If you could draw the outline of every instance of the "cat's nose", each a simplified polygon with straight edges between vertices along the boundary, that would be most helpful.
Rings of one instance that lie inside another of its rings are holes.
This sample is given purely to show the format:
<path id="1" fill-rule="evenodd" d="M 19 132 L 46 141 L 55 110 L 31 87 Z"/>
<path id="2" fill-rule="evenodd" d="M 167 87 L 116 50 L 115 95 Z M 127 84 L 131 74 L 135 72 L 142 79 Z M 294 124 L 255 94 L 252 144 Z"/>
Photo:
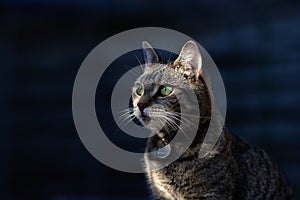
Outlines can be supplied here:
<path id="1" fill-rule="evenodd" d="M 147 106 L 148 105 L 142 102 L 139 102 L 137 105 L 140 111 L 143 112 L 143 111 Z"/>

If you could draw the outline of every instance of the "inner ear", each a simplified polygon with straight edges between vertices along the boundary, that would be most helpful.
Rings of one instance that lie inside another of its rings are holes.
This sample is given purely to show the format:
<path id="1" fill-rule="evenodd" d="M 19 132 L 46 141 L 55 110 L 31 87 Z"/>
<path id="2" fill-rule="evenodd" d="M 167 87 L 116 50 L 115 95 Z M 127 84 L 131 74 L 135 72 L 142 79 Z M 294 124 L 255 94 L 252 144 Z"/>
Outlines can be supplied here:
<path id="1" fill-rule="evenodd" d="M 195 75 L 197 79 L 200 75 L 202 70 L 202 58 L 197 44 L 193 41 L 188 41 L 183 46 L 179 56 L 178 57 L 174 62 L 174 64 L 176 64 L 182 67 L 185 74 L 190 76 L 191 75 Z"/>
<path id="2" fill-rule="evenodd" d="M 162 59 L 160 57 L 157 53 L 147 41 L 143 41 L 142 44 L 143 51 L 144 57 L 144 59 L 146 67 L 148 67 L 153 64 L 156 63 L 160 63 Z"/>

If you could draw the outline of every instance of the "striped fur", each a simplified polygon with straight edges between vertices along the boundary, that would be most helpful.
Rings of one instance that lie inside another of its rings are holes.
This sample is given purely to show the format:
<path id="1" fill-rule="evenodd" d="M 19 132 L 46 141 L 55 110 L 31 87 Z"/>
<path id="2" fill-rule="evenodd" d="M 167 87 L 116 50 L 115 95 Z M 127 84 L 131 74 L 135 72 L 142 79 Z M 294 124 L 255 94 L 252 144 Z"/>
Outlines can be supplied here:
<path id="1" fill-rule="evenodd" d="M 146 63 L 146 67 L 143 74 L 138 78 L 133 89 L 133 113 L 143 124 L 142 112 L 146 112 L 154 123 L 149 126 L 145 123 L 155 134 L 147 143 L 146 152 L 150 152 L 158 149 L 169 143 L 176 134 L 179 123 L 185 123 L 189 125 L 189 121 L 185 121 L 184 115 L 180 115 L 180 111 L 183 106 L 187 109 L 192 110 L 195 103 L 187 101 L 179 104 L 179 99 L 185 101 L 183 89 L 193 90 L 197 96 L 197 104 L 200 110 L 200 120 L 196 137 L 191 145 L 180 158 L 171 164 L 159 170 L 151 170 L 149 166 L 153 162 L 158 162 L 147 155 L 145 158 L 145 167 L 146 172 L 154 199 L 183 200 L 199 199 L 214 200 L 222 200 L 229 199 L 240 200 L 245 199 L 249 200 L 258 199 L 282 200 L 287 199 L 293 199 L 292 191 L 284 177 L 276 165 L 264 150 L 249 144 L 238 137 L 231 134 L 225 126 L 217 143 L 207 156 L 199 158 L 198 153 L 210 121 L 212 102 L 207 87 L 201 76 L 199 63 L 193 63 L 193 56 L 201 56 L 195 43 L 191 42 L 183 48 L 179 57 L 175 62 L 166 64 L 161 64 L 160 59 L 148 43 L 143 43 L 145 54 L 145 60 L 155 61 L 155 63 Z M 171 95 L 164 97 L 157 96 L 160 87 L 167 84 L 173 86 L 173 91 Z M 144 93 L 140 96 L 135 93 L 136 87 L 140 84 L 144 85 Z M 138 103 L 144 102 L 146 107 L 143 111 L 139 110 Z M 187 56 L 189 60 L 185 63 L 182 55 Z M 188 61 L 190 66 L 185 66 Z"/>

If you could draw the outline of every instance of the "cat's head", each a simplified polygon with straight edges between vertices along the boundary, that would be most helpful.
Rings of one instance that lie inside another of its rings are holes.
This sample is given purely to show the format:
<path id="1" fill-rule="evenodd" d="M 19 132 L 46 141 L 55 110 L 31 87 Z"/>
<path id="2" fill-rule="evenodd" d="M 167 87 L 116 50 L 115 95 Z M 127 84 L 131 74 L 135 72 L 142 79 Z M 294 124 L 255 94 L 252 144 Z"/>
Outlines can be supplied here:
<path id="1" fill-rule="evenodd" d="M 195 105 L 198 106 L 198 102 L 189 102 L 190 99 L 186 97 L 186 91 L 192 90 L 199 96 L 201 93 L 201 87 L 203 87 L 203 82 L 201 78 L 202 66 L 202 60 L 200 52 L 196 43 L 192 41 L 188 41 L 183 47 L 178 57 L 174 62 L 163 64 L 162 60 L 155 50 L 154 50 L 148 42 L 142 42 L 145 64 L 144 73 L 138 78 L 133 87 L 132 93 L 133 107 L 133 112 L 136 118 L 145 126 L 155 131 L 159 131 L 164 128 L 168 131 L 177 129 L 179 124 L 184 117 L 181 112 L 182 105 L 184 106 L 189 110 L 195 109 Z"/>

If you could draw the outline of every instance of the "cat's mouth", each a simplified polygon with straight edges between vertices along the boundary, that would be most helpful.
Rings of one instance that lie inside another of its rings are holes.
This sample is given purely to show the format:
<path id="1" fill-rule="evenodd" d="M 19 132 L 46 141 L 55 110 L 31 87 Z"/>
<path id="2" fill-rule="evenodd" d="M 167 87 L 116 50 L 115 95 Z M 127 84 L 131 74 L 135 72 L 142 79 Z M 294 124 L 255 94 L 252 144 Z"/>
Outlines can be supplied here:
<path id="1" fill-rule="evenodd" d="M 150 123 L 151 119 L 149 116 L 143 113 L 140 115 L 140 117 L 144 125 L 148 125 Z"/>

